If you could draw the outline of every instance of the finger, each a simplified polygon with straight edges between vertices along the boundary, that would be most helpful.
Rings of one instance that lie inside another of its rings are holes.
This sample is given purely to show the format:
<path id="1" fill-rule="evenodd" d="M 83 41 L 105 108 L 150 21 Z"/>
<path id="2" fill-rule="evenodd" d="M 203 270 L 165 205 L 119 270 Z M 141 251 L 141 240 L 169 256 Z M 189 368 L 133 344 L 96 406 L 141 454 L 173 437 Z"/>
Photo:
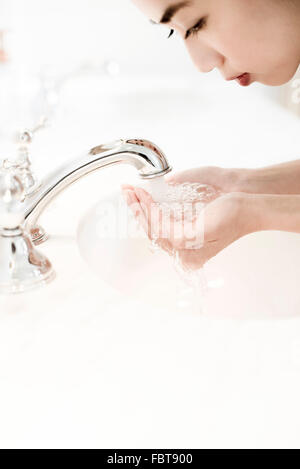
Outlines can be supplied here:
<path id="1" fill-rule="evenodd" d="M 151 201 L 151 197 L 147 192 L 142 190 L 138 191 L 139 193 L 139 199 L 137 196 L 136 192 L 132 190 L 123 189 L 123 193 L 126 198 L 127 203 L 132 210 L 139 223 L 142 227 L 148 236 L 150 240 L 155 240 L 155 244 L 161 249 L 170 255 L 173 255 L 174 249 L 171 242 L 166 238 L 160 238 L 156 233 L 152 233 L 150 221 L 147 217 Z M 160 210 L 156 217 L 160 218 L 158 223 L 161 223 L 161 211 Z"/>
<path id="2" fill-rule="evenodd" d="M 139 204 L 140 206 L 138 199 L 137 199 L 133 190 L 125 190 L 123 189 L 122 193 L 129 207 L 131 208 L 135 215 L 136 213 L 136 212 L 139 208 Z"/>
<path id="3" fill-rule="evenodd" d="M 167 252 L 172 252 L 176 249 L 183 247 L 183 243 L 182 236 L 175 237 L 174 234 L 179 225 L 182 224 L 182 220 L 178 221 L 175 221 L 172 210 L 168 211 L 154 202 L 150 194 L 142 188 L 136 188 L 135 191 L 137 197 L 141 204 L 145 217 L 149 220 L 148 234 L 151 239 L 155 239 L 156 243 Z M 179 232 L 182 233 L 182 228 Z"/>
<path id="4" fill-rule="evenodd" d="M 150 194 L 142 188 L 136 187 L 134 190 L 138 199 L 142 202 L 148 207 L 155 203 L 152 198 Z"/>
<path id="5" fill-rule="evenodd" d="M 173 254 L 174 248 L 170 235 L 172 226 L 174 222 L 172 215 L 166 214 L 160 205 L 155 203 L 149 193 L 143 189 L 137 188 L 135 191 L 140 202 L 145 216 L 148 220 L 148 235 L 150 239 L 155 241 L 158 246 L 169 254 Z"/>
<path id="6" fill-rule="evenodd" d="M 137 188 L 136 191 L 138 199 L 139 199 L 145 214 L 149 221 L 152 232 L 152 238 L 158 239 L 162 238 L 168 240 L 169 240 L 168 245 L 172 245 L 172 234 L 174 230 L 175 223 L 174 215 L 171 209 L 167 211 L 167 208 L 160 205 L 154 202 L 150 194 L 148 194 L 145 190 Z"/>
<path id="7" fill-rule="evenodd" d="M 122 184 L 121 186 L 122 190 L 126 191 L 127 190 L 134 190 L 134 186 L 127 184 Z"/>
<path id="8" fill-rule="evenodd" d="M 136 196 L 134 191 L 130 190 L 129 190 L 122 192 L 125 194 L 127 203 L 128 204 L 137 220 L 142 227 L 148 236 L 148 234 L 149 226 L 148 221 L 144 214 L 144 212 L 139 201 Z"/>
<path id="9" fill-rule="evenodd" d="M 157 221 L 157 206 L 154 202 L 151 196 L 148 192 L 143 189 L 139 188 L 135 188 L 135 195 L 140 204 L 142 210 L 145 218 L 147 221 L 147 234 L 151 240 L 160 236 L 157 230 L 159 224 Z"/>
<path id="10" fill-rule="evenodd" d="M 140 223 L 144 229 L 150 240 L 154 240 L 157 246 L 168 254 L 172 256 L 174 253 L 174 247 L 172 243 L 162 231 L 162 223 L 163 213 L 161 209 L 154 203 L 152 197 L 144 190 L 137 187 L 134 191 L 130 191 L 130 204 L 135 204 L 139 201 L 139 205 L 138 212 L 140 209 L 140 213 L 136 214 Z M 154 221 L 158 226 L 152 226 L 151 221 Z"/>

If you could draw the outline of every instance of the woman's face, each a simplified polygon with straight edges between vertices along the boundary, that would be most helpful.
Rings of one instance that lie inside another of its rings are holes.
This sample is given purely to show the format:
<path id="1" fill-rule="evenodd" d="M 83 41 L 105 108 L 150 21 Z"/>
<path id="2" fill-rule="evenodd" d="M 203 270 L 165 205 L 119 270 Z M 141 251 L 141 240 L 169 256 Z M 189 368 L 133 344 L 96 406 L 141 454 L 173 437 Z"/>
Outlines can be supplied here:
<path id="1" fill-rule="evenodd" d="M 174 30 L 181 36 L 194 63 L 201 72 L 208 72 L 217 67 L 225 79 L 240 77 L 238 81 L 242 86 L 246 86 L 256 81 L 268 85 L 274 86 L 283 84 L 290 80 L 294 75 L 300 62 L 300 0 L 193 0 L 189 1 L 171 0 L 132 0 L 153 22 L 163 24 Z M 167 9 L 176 5 L 180 6 L 176 12 L 169 9 L 165 18 L 163 17 Z"/>

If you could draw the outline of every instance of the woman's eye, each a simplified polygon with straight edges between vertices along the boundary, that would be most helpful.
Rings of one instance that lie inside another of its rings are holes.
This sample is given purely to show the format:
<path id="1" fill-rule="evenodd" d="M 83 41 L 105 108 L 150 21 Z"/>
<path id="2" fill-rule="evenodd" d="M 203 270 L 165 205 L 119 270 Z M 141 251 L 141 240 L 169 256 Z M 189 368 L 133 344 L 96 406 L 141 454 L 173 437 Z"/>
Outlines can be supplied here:
<path id="1" fill-rule="evenodd" d="M 186 32 L 185 39 L 186 39 L 191 36 L 196 34 L 202 29 L 206 26 L 207 22 L 207 18 L 201 18 L 195 25 L 195 26 L 190 29 Z M 176 31 L 173 29 L 171 29 L 167 38 L 169 39 L 174 33 Z"/>
<path id="2" fill-rule="evenodd" d="M 192 35 L 197 34 L 207 23 L 207 19 L 205 18 L 203 18 L 199 20 L 194 27 L 193 27 L 186 32 L 185 39 L 186 39 Z"/>

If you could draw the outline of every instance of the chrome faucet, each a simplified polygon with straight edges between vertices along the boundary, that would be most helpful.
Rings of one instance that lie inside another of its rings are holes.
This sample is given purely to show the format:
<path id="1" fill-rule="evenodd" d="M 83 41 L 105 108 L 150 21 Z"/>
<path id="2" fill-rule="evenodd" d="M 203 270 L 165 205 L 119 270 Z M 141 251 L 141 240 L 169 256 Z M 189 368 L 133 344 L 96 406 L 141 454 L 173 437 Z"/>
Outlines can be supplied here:
<path id="1" fill-rule="evenodd" d="M 0 293 L 19 293 L 48 282 L 53 279 L 55 275 L 51 264 L 47 258 L 36 249 L 35 245 L 41 244 L 47 239 L 47 235 L 38 224 L 40 216 L 51 201 L 60 193 L 72 184 L 86 175 L 101 168 L 121 163 L 131 164 L 137 169 L 141 178 L 146 179 L 151 179 L 163 176 L 172 170 L 162 151 L 150 141 L 141 139 L 121 139 L 108 144 L 103 144 L 93 148 L 85 155 L 57 169 L 44 180 L 38 189 L 30 194 L 26 193 L 24 186 L 19 176 L 12 168 L 2 169 L 0 176 Z"/>

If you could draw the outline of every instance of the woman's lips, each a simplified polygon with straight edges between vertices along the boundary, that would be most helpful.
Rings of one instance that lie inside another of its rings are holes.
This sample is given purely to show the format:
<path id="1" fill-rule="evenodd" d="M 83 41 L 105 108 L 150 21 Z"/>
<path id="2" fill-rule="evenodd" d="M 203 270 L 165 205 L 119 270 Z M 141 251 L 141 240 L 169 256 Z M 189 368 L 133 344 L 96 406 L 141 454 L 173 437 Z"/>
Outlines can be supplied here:
<path id="1" fill-rule="evenodd" d="M 228 80 L 236 80 L 240 85 L 245 87 L 250 85 L 251 83 L 251 77 L 249 73 L 245 73 L 241 75 L 236 77 L 231 78 Z"/>
<path id="2" fill-rule="evenodd" d="M 251 78 L 249 73 L 244 73 L 244 74 L 236 78 L 237 82 L 238 81 L 241 86 L 249 86 L 251 82 Z"/>

